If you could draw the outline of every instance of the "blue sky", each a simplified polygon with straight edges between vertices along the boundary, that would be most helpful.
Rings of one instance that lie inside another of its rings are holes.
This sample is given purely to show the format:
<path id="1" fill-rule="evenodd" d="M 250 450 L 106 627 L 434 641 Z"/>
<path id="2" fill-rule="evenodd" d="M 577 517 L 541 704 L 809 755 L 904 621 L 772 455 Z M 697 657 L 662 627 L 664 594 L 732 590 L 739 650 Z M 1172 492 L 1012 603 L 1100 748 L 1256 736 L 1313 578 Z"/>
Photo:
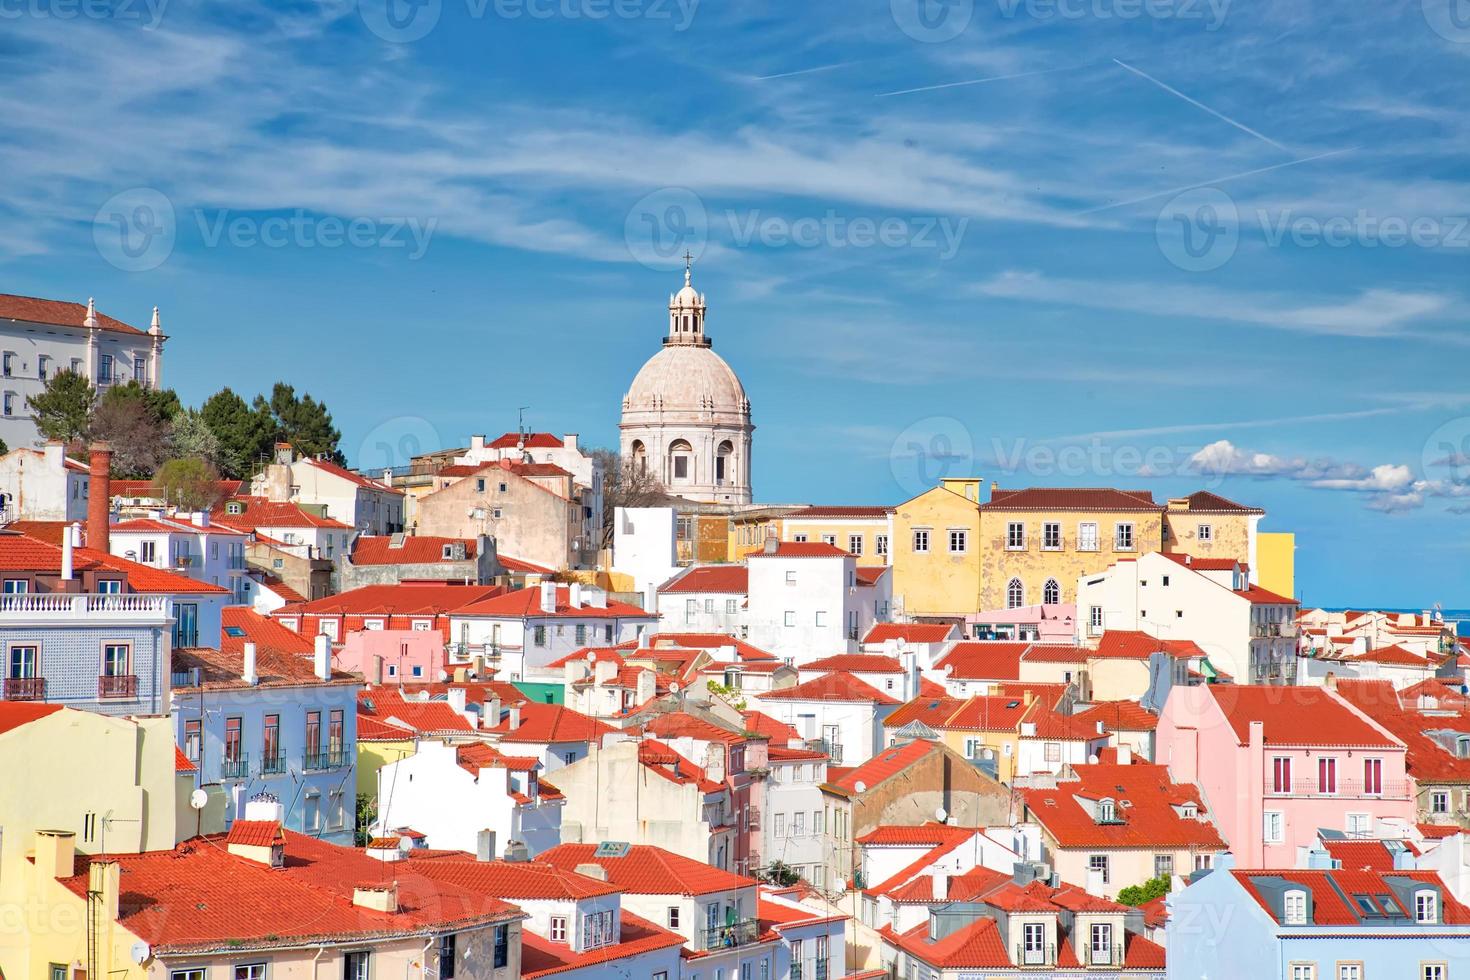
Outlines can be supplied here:
<path id="1" fill-rule="evenodd" d="M 0 105 L 8 130 L 0 149 L 0 290 L 83 301 L 141 326 L 156 303 L 170 335 L 165 379 L 193 404 L 226 383 L 249 394 L 281 378 L 328 401 L 352 461 L 380 467 L 407 453 L 514 428 L 520 405 L 532 426 L 614 444 L 621 393 L 660 337 L 682 250 L 693 249 L 717 350 L 740 371 L 755 408 L 755 490 L 762 501 L 897 502 L 939 474 L 974 473 L 1004 485 L 1145 486 L 1161 498 L 1203 486 L 1268 509 L 1267 529 L 1297 531 L 1299 588 L 1308 603 L 1469 606 L 1470 388 L 1464 382 L 1470 190 L 1466 185 L 1470 12 L 1443 0 L 1332 5 L 1232 0 L 739 0 L 394 0 L 198 3 L 188 0 L 0 1 Z"/>

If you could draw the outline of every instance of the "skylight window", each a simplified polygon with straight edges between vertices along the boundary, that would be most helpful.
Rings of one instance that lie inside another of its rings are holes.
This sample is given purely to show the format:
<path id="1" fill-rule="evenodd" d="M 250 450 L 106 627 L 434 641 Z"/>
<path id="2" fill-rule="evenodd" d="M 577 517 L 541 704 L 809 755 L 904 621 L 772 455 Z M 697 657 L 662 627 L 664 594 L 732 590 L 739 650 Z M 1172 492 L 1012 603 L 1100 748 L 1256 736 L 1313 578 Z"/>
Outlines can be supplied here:
<path id="1" fill-rule="evenodd" d="M 225 634 L 233 638 L 238 638 L 243 637 L 247 634 L 243 628 L 236 626 L 226 626 L 224 629 Z"/>

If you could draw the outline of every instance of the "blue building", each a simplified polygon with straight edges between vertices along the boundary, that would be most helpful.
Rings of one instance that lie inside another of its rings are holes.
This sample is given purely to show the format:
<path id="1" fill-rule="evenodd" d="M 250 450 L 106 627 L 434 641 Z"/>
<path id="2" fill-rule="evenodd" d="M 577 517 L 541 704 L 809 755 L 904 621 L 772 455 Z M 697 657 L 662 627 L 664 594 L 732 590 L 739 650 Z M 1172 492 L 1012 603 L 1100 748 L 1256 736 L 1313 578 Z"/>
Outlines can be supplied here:
<path id="1" fill-rule="evenodd" d="M 1216 869 L 1168 898 L 1169 918 L 1166 930 L 1167 976 L 1172 980 L 1226 980 L 1232 978 L 1295 980 L 1442 980 L 1470 976 L 1470 909 L 1458 902 L 1434 872 L 1403 869 L 1370 870 L 1343 867 L 1327 869 L 1271 870 Z"/>
<path id="2" fill-rule="evenodd" d="M 285 809 L 285 827 L 338 844 L 352 845 L 356 804 L 356 696 L 362 682 L 358 675 L 331 670 L 328 651 L 314 649 L 312 642 L 243 606 L 224 610 L 222 649 L 192 648 L 173 651 L 172 714 L 178 745 L 198 769 L 198 785 L 219 784 L 225 789 L 227 825 L 243 815 L 247 801 L 263 792 L 277 799 Z"/>

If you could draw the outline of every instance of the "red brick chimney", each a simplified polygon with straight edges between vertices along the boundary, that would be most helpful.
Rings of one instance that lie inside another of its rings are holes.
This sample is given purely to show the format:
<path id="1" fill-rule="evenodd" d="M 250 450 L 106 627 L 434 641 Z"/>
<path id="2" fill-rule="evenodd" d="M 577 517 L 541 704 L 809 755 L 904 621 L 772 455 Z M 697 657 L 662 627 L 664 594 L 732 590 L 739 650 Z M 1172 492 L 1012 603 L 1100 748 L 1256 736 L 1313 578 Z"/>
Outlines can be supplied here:
<path id="1" fill-rule="evenodd" d="M 110 552 L 110 464 L 112 453 L 110 445 L 104 442 L 97 442 L 90 447 L 90 476 L 88 498 L 88 513 L 86 543 L 88 548 L 106 553 Z"/>

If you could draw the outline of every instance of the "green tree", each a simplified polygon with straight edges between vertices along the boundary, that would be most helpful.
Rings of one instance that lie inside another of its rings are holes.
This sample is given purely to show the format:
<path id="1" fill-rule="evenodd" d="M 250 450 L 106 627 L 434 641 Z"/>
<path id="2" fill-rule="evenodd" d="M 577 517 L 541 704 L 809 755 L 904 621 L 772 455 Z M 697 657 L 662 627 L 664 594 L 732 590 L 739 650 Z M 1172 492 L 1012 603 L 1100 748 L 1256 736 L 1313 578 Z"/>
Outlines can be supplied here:
<path id="1" fill-rule="evenodd" d="M 127 394 L 114 397 L 115 389 L 107 392 L 99 401 L 92 415 L 89 434 L 93 438 L 107 441 L 112 447 L 112 475 L 126 479 L 144 479 L 152 476 L 154 472 L 168 457 L 168 423 L 155 414 L 146 400 Z"/>
<path id="2" fill-rule="evenodd" d="M 252 407 L 227 386 L 204 402 L 199 411 L 203 421 L 216 438 L 219 449 L 219 467 L 224 474 L 233 478 L 248 478 L 268 456 L 276 439 L 276 425 L 268 403 L 258 396 Z"/>
<path id="3" fill-rule="evenodd" d="M 377 797 L 364 794 L 359 794 L 356 799 L 356 806 L 354 835 L 357 846 L 366 846 L 370 841 L 372 836 L 369 830 L 370 825 L 377 819 Z"/>
<path id="4" fill-rule="evenodd" d="M 169 449 L 171 457 L 200 459 L 218 468 L 221 453 L 219 440 L 207 424 L 199 411 L 189 408 L 180 410 L 172 419 L 169 435 Z"/>
<path id="5" fill-rule="evenodd" d="M 1134 907 L 1140 906 L 1161 896 L 1166 895 L 1171 891 L 1172 884 L 1170 876 L 1164 875 L 1149 880 L 1139 885 L 1127 886 L 1120 890 L 1117 897 L 1117 901 L 1122 904 Z"/>
<path id="6" fill-rule="evenodd" d="M 44 438 L 60 440 L 69 444 L 85 438 L 89 431 L 92 416 L 97 400 L 97 393 L 88 380 L 79 374 L 68 370 L 59 372 L 49 378 L 41 394 L 27 397 L 27 406 L 35 414 L 37 429 Z"/>
<path id="7" fill-rule="evenodd" d="M 212 509 L 222 498 L 219 486 L 220 474 L 211 463 L 196 457 L 169 459 L 159 467 L 153 479 L 154 490 L 166 503 L 186 511 L 204 511 Z"/>
<path id="8" fill-rule="evenodd" d="M 291 443 L 298 453 L 309 456 L 319 456 L 344 466 L 346 461 L 339 448 L 341 434 L 333 425 L 332 417 L 325 404 L 317 401 L 309 393 L 298 397 L 292 385 L 278 381 L 272 389 L 269 406 L 275 420 L 280 440 Z"/>
<path id="9" fill-rule="evenodd" d="M 800 874 L 793 868 L 781 861 L 774 861 L 762 871 L 757 871 L 756 876 L 772 884 L 782 887 L 790 887 L 800 881 Z"/>
<path id="10" fill-rule="evenodd" d="M 135 380 L 130 380 L 126 383 L 111 387 L 103 395 L 100 401 L 105 402 L 112 399 L 135 400 L 143 404 L 151 415 L 163 422 L 171 422 L 183 408 L 176 393 L 171 389 L 160 389 L 150 388 Z"/>

